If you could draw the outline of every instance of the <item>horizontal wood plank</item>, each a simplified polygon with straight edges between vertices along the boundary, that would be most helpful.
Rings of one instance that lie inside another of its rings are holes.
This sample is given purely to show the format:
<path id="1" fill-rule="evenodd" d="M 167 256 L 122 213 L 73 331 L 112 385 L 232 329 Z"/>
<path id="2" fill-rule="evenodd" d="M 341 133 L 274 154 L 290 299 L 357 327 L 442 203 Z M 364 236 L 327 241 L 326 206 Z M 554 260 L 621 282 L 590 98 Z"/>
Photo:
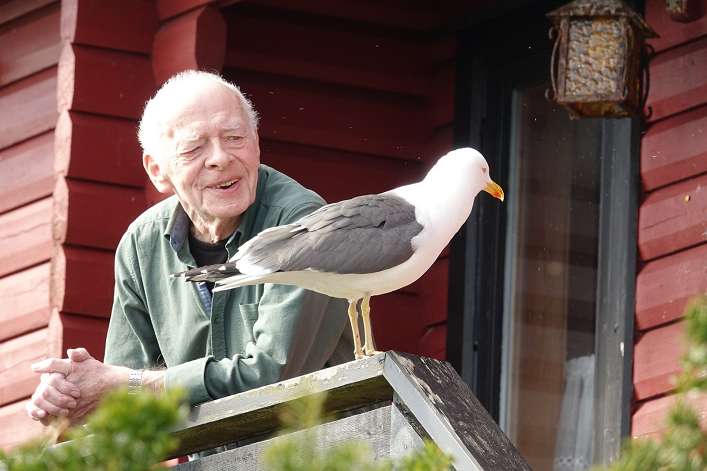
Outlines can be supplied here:
<path id="1" fill-rule="evenodd" d="M 651 190 L 703 173 L 707 172 L 707 106 L 703 106 L 696 109 L 659 122 L 650 127 L 644 135 L 641 141 L 641 176 L 644 189 Z"/>
<path id="2" fill-rule="evenodd" d="M 53 250 L 51 227 L 52 215 L 52 203 L 51 198 L 46 198 L 0 215 L 0 247 L 12 249 L 0 251 L 0 276 L 12 273 L 50 260 Z"/>
<path id="3" fill-rule="evenodd" d="M 707 0 L 690 0 L 690 3 L 697 3 L 701 13 L 696 20 L 685 23 L 677 22 L 672 20 L 666 10 L 666 2 L 659 0 L 650 0 L 645 3 L 645 18 L 647 23 L 657 32 L 660 37 L 648 40 L 648 43 L 652 45 L 657 52 L 674 47 L 681 44 L 701 37 L 707 35 Z"/>
<path id="4" fill-rule="evenodd" d="M 160 25 L 154 0 L 109 1 L 97 0 L 62 0 L 62 29 L 61 33 L 63 41 L 72 43 L 146 54 L 150 54 L 152 50 L 153 38 Z"/>
<path id="5" fill-rule="evenodd" d="M 31 364 L 44 359 L 48 357 L 49 353 L 47 340 L 48 336 L 48 329 L 41 329 L 25 335 L 0 343 L 0 405 L 7 404 L 30 396 L 34 391 L 40 380 L 40 376 L 30 369 Z"/>
<path id="6" fill-rule="evenodd" d="M 707 175 L 701 175 L 670 186 L 659 189 L 649 194 L 639 208 L 638 233 L 638 244 L 641 257 L 645 261 L 683 249 L 703 243 L 707 240 Z"/>
<path id="7" fill-rule="evenodd" d="M 109 323 L 108 319 L 98 318 L 67 313 L 61 313 L 60 316 L 62 327 L 62 353 L 71 348 L 78 348 L 82 347 L 87 349 L 91 356 L 100 361 L 104 359 L 106 335 Z"/>
<path id="8" fill-rule="evenodd" d="M 141 189 L 87 182 L 58 177 L 54 193 L 54 210 L 53 231 L 55 240 L 60 243 L 100 249 L 115 250 L 120 239 L 130 223 L 147 208 L 144 193 Z"/>
<path id="9" fill-rule="evenodd" d="M 684 331 L 684 323 L 680 322 L 657 328 L 646 333 L 638 340 L 634 348 L 634 363 L 633 382 L 636 399 L 641 400 L 670 392 L 675 388 L 672 379 L 680 373 L 679 359 L 684 347 L 681 341 Z"/>
<path id="10" fill-rule="evenodd" d="M 305 145 L 291 144 L 275 140 L 265 139 L 261 136 L 260 143 L 262 163 L 270 166 L 290 176 L 306 187 L 318 193 L 328 202 L 335 202 L 365 194 L 377 194 L 407 184 L 414 183 L 424 178 L 425 166 L 417 161 L 385 159 L 373 156 L 326 149 Z"/>
<path id="11" fill-rule="evenodd" d="M 432 135 L 426 101 L 410 99 L 411 97 L 372 91 L 363 92 L 335 84 L 314 83 L 297 79 L 272 76 L 228 67 L 223 70 L 226 77 L 236 83 L 251 99 L 262 118 L 259 130 L 260 138 L 352 152 L 413 160 L 426 157 L 424 148 Z"/>
<path id="12" fill-rule="evenodd" d="M 689 109 L 707 103 L 707 37 L 659 54 L 650 64 L 650 88 L 647 105 L 652 108 L 653 114 L 650 121 L 655 121 Z"/>
<path id="13" fill-rule="evenodd" d="M 370 302 L 371 310 L 371 320 L 377 350 L 398 350 L 416 354 L 419 350 L 419 340 L 426 331 L 423 318 L 420 314 L 419 296 L 398 291 L 378 296 L 372 297 Z"/>
<path id="14" fill-rule="evenodd" d="M 226 24 L 218 9 L 211 7 L 204 7 L 192 11 L 165 23 L 155 37 L 152 58 L 152 67 L 156 84 L 161 84 L 167 81 L 170 77 L 179 72 L 190 69 L 215 71 L 219 72 L 223 69 L 226 46 Z"/>
<path id="15" fill-rule="evenodd" d="M 159 19 L 163 21 L 206 5 L 216 3 L 217 0 L 157 0 L 156 3 Z"/>
<path id="16" fill-rule="evenodd" d="M 429 328 L 420 340 L 420 344 L 419 351 L 421 356 L 442 360 L 446 359 L 447 324 L 442 324 Z"/>
<path id="17" fill-rule="evenodd" d="M 49 302 L 50 268 L 50 263 L 44 263 L 0 279 L 0 324 L 0 342 L 37 329 L 48 326 L 51 313 Z"/>
<path id="18" fill-rule="evenodd" d="M 0 25 L 11 21 L 21 17 L 29 13 L 42 8 L 53 3 L 59 3 L 59 0 L 6 0 L 0 6 Z"/>
<path id="19" fill-rule="evenodd" d="M 640 405 L 632 417 L 632 426 L 631 435 L 635 438 L 659 438 L 665 429 L 669 411 L 680 395 L 670 395 L 649 401 Z M 707 426 L 707 416 L 703 412 L 707 410 L 707 396 L 688 395 L 690 396 L 682 396 L 689 404 L 697 409 L 700 413 L 700 420 L 703 428 Z"/>
<path id="20" fill-rule="evenodd" d="M 447 320 L 448 295 L 449 258 L 441 258 L 435 262 L 425 274 L 423 274 L 419 281 L 419 310 L 422 317 L 422 321 L 426 327 L 442 323 Z"/>
<path id="21" fill-rule="evenodd" d="M 54 134 L 49 131 L 0 151 L 0 213 L 51 195 L 54 187 Z"/>
<path id="22" fill-rule="evenodd" d="M 51 305 L 59 311 L 109 319 L 113 300 L 114 278 L 114 253 L 110 251 L 96 250 L 68 246 L 64 246 L 56 251 L 52 265 L 52 281 Z"/>
<path id="23" fill-rule="evenodd" d="M 56 154 L 55 167 L 57 172 L 71 178 L 138 187 L 145 187 L 146 175 L 142 163 L 142 152 L 137 136 L 137 121 L 76 112 L 64 111 L 60 114 L 55 132 L 56 138 Z"/>
<path id="24" fill-rule="evenodd" d="M 140 119 L 146 101 L 154 94 L 155 88 L 150 59 L 144 55 L 76 45 L 66 44 L 62 50 L 60 58 L 57 89 L 58 106 L 60 110 L 70 110 L 133 119 Z"/>
<path id="25" fill-rule="evenodd" d="M 698 294 L 706 293 L 704 281 L 707 276 L 707 268 L 704 262 L 707 258 L 707 245 L 703 245 L 650 262 L 643 267 L 638 274 L 636 282 L 636 326 L 638 330 L 645 330 L 674 320 L 683 316 L 688 301 Z"/>
<path id="26" fill-rule="evenodd" d="M 40 423 L 29 418 L 25 409 L 25 400 L 24 398 L 18 401 L 0 407 L 0 421 L 3 425 L 0 429 L 0 443 L 2 443 L 2 448 L 8 451 L 28 441 L 41 437 L 48 429 Z M 29 395 L 26 399 L 29 400 Z"/>
<path id="27" fill-rule="evenodd" d="M 54 128 L 58 117 L 57 106 L 57 68 L 53 67 L 21 80 L 0 89 L 0 114 L 0 149 L 13 145 L 31 137 L 36 136 Z"/>
<path id="28" fill-rule="evenodd" d="M 421 96 L 426 96 L 429 90 L 428 80 L 431 66 L 431 49 L 422 39 L 421 34 L 417 41 L 410 37 L 392 36 L 386 37 L 343 29 L 335 29 L 294 22 L 286 17 L 253 15 L 236 9 L 225 19 L 229 23 L 226 62 L 228 66 L 297 77 Z"/>
<path id="29" fill-rule="evenodd" d="M 0 81 L 1 87 L 40 71 L 57 65 L 61 48 L 59 32 L 60 14 L 60 3 L 57 2 L 11 22 L 0 26 Z"/>

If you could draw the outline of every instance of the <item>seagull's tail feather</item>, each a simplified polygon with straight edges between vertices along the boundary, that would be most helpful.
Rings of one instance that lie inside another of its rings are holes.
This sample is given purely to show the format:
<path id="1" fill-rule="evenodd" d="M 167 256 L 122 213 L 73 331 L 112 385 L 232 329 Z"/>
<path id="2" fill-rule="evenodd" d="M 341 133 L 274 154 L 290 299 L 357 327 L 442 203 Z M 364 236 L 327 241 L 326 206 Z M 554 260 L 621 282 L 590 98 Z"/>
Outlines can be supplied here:
<path id="1" fill-rule="evenodd" d="M 307 229 L 296 223 L 266 229 L 240 247 L 238 251 L 232 259 L 238 267 L 241 273 L 256 276 L 263 276 L 277 271 L 281 269 L 284 262 L 283 257 L 278 250 L 282 246 L 290 240 L 299 236 Z"/>
<path id="2" fill-rule="evenodd" d="M 213 290 L 214 292 L 223 291 L 243 286 L 250 285 L 258 284 L 266 282 L 264 279 L 268 275 L 259 275 L 255 276 L 245 275 L 236 275 L 229 278 L 218 280 Z"/>
<path id="3" fill-rule="evenodd" d="M 241 274 L 241 272 L 236 268 L 235 263 L 230 263 L 229 263 L 206 266 L 172 274 L 170 278 L 185 278 L 185 280 L 194 282 L 201 281 L 205 281 L 214 282 Z"/>

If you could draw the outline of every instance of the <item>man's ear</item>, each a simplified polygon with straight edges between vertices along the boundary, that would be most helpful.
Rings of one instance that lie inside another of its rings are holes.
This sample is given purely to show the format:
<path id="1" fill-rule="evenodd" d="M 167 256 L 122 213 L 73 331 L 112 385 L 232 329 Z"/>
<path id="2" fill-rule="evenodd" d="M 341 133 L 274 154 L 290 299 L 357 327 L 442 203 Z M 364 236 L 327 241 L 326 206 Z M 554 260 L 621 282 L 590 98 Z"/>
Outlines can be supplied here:
<path id="1" fill-rule="evenodd" d="M 143 156 L 143 165 L 150 179 L 156 188 L 160 193 L 167 194 L 173 191 L 172 185 L 169 179 L 163 174 L 157 161 L 153 156 L 145 153 Z"/>

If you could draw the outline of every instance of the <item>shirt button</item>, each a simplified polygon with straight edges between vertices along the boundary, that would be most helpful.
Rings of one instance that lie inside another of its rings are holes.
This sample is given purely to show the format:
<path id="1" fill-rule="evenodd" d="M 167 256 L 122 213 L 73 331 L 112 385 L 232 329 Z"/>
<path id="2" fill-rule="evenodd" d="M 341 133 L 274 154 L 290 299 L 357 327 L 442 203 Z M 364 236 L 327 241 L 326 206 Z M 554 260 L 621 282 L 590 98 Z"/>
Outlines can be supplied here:
<path id="1" fill-rule="evenodd" d="M 218 314 L 217 316 L 215 316 L 213 320 L 214 320 L 214 323 L 219 323 L 220 318 L 219 318 Z"/>

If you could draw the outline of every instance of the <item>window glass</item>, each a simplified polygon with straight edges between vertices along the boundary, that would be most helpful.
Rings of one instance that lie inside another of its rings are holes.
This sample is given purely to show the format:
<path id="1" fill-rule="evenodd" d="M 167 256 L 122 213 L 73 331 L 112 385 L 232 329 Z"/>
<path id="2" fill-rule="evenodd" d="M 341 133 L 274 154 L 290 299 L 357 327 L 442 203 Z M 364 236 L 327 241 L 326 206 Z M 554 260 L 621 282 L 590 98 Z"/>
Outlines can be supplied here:
<path id="1" fill-rule="evenodd" d="M 565 109 L 546 100 L 544 94 L 549 84 L 515 91 L 514 95 L 510 181 L 508 190 L 509 212 L 505 280 L 504 356 L 502 378 L 501 423 L 508 435 L 533 469 L 543 470 L 588 469 L 590 464 L 594 397 L 593 387 L 596 283 L 599 200 L 599 171 L 602 127 L 599 119 L 570 120 Z"/>

